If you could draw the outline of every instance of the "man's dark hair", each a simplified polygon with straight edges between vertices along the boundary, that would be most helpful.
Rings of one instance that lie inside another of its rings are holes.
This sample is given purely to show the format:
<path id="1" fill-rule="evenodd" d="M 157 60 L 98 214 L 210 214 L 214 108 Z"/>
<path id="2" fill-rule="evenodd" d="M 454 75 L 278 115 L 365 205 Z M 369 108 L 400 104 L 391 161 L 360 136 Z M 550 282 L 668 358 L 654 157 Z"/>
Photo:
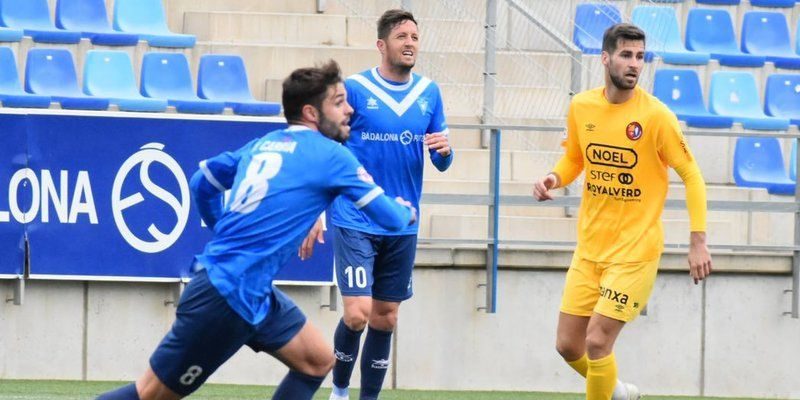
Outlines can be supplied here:
<path id="1" fill-rule="evenodd" d="M 619 23 L 610 27 L 604 32 L 602 50 L 612 55 L 616 49 L 620 39 L 634 41 L 645 41 L 645 34 L 638 26 L 628 23 Z"/>
<path id="2" fill-rule="evenodd" d="M 412 21 L 417 26 L 417 22 L 412 13 L 408 11 L 400 9 L 390 9 L 383 13 L 383 15 L 378 19 L 377 29 L 378 39 L 387 39 L 392 29 L 398 25 L 406 21 Z"/>
<path id="3" fill-rule="evenodd" d="M 341 73 L 339 66 L 334 60 L 329 60 L 328 62 L 318 67 L 313 67 L 296 69 L 284 80 L 283 84 L 282 103 L 285 117 L 289 123 L 301 120 L 303 105 L 311 105 L 321 111 L 322 103 L 326 96 L 328 88 L 332 85 L 342 82 Z"/>

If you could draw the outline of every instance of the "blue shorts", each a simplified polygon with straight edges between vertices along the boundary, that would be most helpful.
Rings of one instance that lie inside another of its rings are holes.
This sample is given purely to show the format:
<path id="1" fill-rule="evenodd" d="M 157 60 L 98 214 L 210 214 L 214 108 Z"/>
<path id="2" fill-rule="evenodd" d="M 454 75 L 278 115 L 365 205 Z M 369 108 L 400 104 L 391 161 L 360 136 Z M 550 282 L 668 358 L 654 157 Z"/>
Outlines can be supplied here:
<path id="1" fill-rule="evenodd" d="M 341 227 L 334 226 L 334 249 L 337 280 L 340 292 L 344 296 L 370 296 L 377 300 L 392 302 L 400 302 L 413 296 L 412 277 L 417 239 L 417 235 L 375 235 Z"/>
<path id="2" fill-rule="evenodd" d="M 182 294 L 178 305 L 174 324 L 150 358 L 150 366 L 158 377 L 169 389 L 182 396 L 187 396 L 200 387 L 212 373 L 245 344 L 257 352 L 274 352 L 289 342 L 301 329 L 306 321 L 305 316 L 290 298 L 273 286 L 269 315 L 257 325 L 253 325 L 241 318 L 228 304 L 209 280 L 206 270 L 202 269 L 195 275 Z"/>

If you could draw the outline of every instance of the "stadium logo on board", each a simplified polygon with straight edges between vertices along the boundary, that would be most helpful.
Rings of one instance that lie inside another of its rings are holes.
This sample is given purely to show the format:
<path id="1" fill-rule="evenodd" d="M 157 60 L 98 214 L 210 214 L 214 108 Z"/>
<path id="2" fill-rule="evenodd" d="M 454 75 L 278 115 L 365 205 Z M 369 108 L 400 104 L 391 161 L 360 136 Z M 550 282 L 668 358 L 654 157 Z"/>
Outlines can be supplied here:
<path id="1" fill-rule="evenodd" d="M 127 243 L 138 250 L 147 253 L 156 253 L 166 250 L 176 242 L 183 232 L 188 220 L 190 205 L 190 195 L 186 177 L 178 162 L 163 150 L 164 145 L 159 143 L 148 143 L 143 146 L 123 163 L 116 175 L 112 189 L 112 209 L 115 223 L 120 233 Z M 146 230 L 151 236 L 144 239 L 136 235 L 127 224 L 124 215 L 124 211 L 145 201 L 145 197 L 139 191 L 122 199 L 122 188 L 127 178 L 136 167 L 141 186 L 155 198 L 165 203 L 175 214 L 174 225 L 168 233 L 164 233 L 152 221 Z M 180 192 L 180 198 L 176 198 L 171 192 L 155 183 L 150 176 L 150 167 L 154 164 L 159 164 L 167 169 L 176 182 Z"/>
<path id="2" fill-rule="evenodd" d="M 407 145 L 411 143 L 413 139 L 413 135 L 410 131 L 406 130 L 400 134 L 400 140 L 403 145 Z"/>
<path id="3" fill-rule="evenodd" d="M 626 128 L 626 133 L 627 137 L 631 140 L 638 140 L 642 137 L 643 133 L 642 127 L 639 123 L 634 121 L 628 124 Z"/>

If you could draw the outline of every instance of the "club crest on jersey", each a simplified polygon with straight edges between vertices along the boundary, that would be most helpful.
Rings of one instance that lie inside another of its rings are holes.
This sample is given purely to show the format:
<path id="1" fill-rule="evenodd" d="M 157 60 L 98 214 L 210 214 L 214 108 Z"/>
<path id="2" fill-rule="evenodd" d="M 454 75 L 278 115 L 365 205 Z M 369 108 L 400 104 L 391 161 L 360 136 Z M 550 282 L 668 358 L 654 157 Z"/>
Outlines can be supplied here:
<path id="1" fill-rule="evenodd" d="M 427 99 L 423 98 L 421 98 L 417 100 L 417 105 L 418 105 L 420 109 L 422 114 L 426 114 L 426 113 L 428 109 L 428 103 Z"/>
<path id="2" fill-rule="evenodd" d="M 378 104 L 377 99 L 376 99 L 373 97 L 369 97 L 367 100 L 367 109 L 376 110 L 378 109 Z"/>
<path id="3" fill-rule="evenodd" d="M 374 180 L 372 176 L 368 173 L 364 167 L 359 167 L 357 170 L 357 174 L 358 178 L 364 182 L 372 184 L 374 183 Z"/>
<path id="4" fill-rule="evenodd" d="M 643 133 L 643 128 L 639 123 L 634 121 L 628 124 L 626 128 L 626 136 L 631 140 L 638 140 L 642 137 Z"/>

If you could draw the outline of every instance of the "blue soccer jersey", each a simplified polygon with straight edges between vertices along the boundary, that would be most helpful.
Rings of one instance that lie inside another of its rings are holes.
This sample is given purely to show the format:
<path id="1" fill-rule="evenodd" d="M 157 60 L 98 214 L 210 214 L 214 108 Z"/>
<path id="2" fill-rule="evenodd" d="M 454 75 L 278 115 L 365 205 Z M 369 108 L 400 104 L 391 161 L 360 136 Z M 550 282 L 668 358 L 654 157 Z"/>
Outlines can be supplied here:
<path id="1" fill-rule="evenodd" d="M 288 129 L 275 131 L 251 142 L 235 152 L 226 152 L 200 163 L 200 170 L 192 177 L 192 188 L 196 203 L 204 220 L 214 231 L 213 238 L 195 259 L 207 269 L 210 281 L 236 312 L 252 324 L 262 321 L 269 312 L 273 278 L 298 248 L 319 215 L 339 195 L 353 202 L 355 208 L 365 212 L 390 229 L 403 229 L 412 217 L 410 211 L 382 194 L 384 190 L 374 184 L 370 176 L 347 149 L 317 132 L 304 127 L 293 126 Z M 229 189 L 230 193 L 223 209 L 222 193 Z"/>
<path id="2" fill-rule="evenodd" d="M 379 75 L 377 67 L 346 78 L 345 83 L 349 102 L 355 111 L 350 121 L 351 135 L 345 144 L 390 197 L 400 196 L 409 201 L 418 209 L 422 189 L 424 158 L 424 135 L 428 133 L 448 133 L 439 87 L 428 78 L 413 73 L 409 82 L 400 84 L 385 80 Z M 343 198 L 333 202 L 332 223 L 337 226 L 379 235 L 408 235 L 418 233 L 418 223 L 413 224 L 400 231 L 392 232 L 382 227 Z M 448 169 L 453 157 L 452 151 L 448 157 L 442 157 L 436 151 L 430 150 L 430 156 L 434 165 L 441 171 Z"/>

